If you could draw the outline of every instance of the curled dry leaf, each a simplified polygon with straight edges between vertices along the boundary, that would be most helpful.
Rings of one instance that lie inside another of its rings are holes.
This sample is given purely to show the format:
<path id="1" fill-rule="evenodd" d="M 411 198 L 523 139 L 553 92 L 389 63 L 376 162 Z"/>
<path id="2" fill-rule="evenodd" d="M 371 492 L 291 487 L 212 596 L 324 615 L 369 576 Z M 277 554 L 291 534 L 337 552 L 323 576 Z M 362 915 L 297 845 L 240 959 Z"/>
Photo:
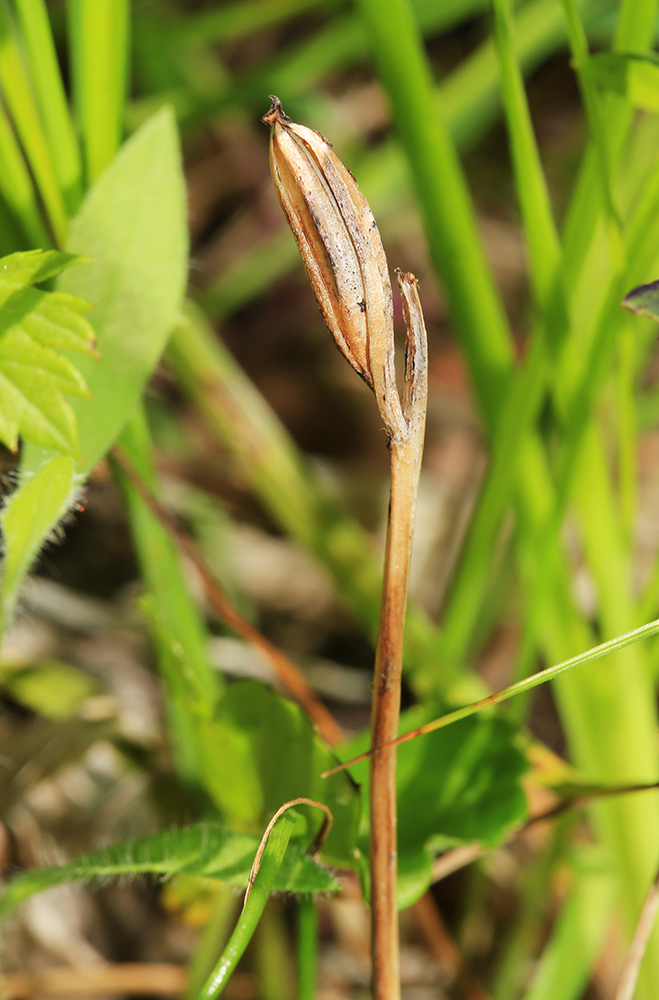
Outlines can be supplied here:
<path id="1" fill-rule="evenodd" d="M 369 206 L 352 175 L 333 152 L 331 144 L 319 133 L 291 121 L 284 113 L 280 101 L 273 96 L 271 111 L 262 119 L 271 127 L 270 146 L 270 165 L 276 191 L 299 248 L 308 275 L 325 320 L 339 348 L 352 366 L 374 391 L 383 421 L 391 438 L 405 437 L 406 429 L 395 381 L 392 291 L 386 259 L 378 229 Z"/>

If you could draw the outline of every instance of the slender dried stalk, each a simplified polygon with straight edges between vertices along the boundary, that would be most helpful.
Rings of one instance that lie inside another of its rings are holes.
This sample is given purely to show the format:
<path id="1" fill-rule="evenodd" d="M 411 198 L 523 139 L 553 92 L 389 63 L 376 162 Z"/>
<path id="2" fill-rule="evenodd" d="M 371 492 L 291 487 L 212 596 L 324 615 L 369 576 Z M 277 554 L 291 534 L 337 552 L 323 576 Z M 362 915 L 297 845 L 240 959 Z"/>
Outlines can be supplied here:
<path id="1" fill-rule="evenodd" d="M 372 749 L 396 739 L 398 731 L 404 621 L 412 539 L 425 425 L 427 386 L 427 354 L 426 335 L 414 275 L 398 273 L 407 333 L 404 394 L 402 404 L 395 384 L 392 294 L 386 259 L 374 218 L 351 173 L 341 164 L 324 136 L 291 122 L 275 97 L 271 109 L 263 120 L 271 127 L 270 164 L 276 191 L 299 248 L 308 275 L 327 324 L 341 352 L 373 391 L 388 435 L 391 461 L 391 494 L 388 520 L 380 626 L 377 645 L 371 735 Z M 396 748 L 375 751 L 371 759 L 370 790 L 371 839 L 370 852 L 374 1000 L 398 1000 L 400 993 L 397 894 Z"/>
<path id="2" fill-rule="evenodd" d="M 330 745 L 335 745 L 343 739 L 343 732 L 337 721 L 317 698 L 303 675 L 291 660 L 271 643 L 241 615 L 231 602 L 190 536 L 182 529 L 176 518 L 152 493 L 120 446 L 115 446 L 111 453 L 111 458 L 154 515 L 168 531 L 180 549 L 195 567 L 201 577 L 209 602 L 220 619 L 240 636 L 263 654 L 273 670 L 275 676 L 290 696 L 300 704 L 318 728 L 319 732 Z"/>
<path id="3" fill-rule="evenodd" d="M 408 433 L 404 438 L 393 437 L 390 444 L 391 490 L 386 542 L 382 606 L 376 654 L 374 691 L 371 724 L 371 747 L 376 748 L 391 742 L 398 735 L 404 623 L 410 560 L 425 423 L 427 361 L 424 330 L 414 279 L 411 275 L 399 275 L 408 335 L 403 411 Z M 376 1000 L 391 1000 L 399 995 L 398 915 L 396 902 L 397 874 L 396 747 L 387 747 L 373 753 L 370 759 L 370 852 L 373 964 L 373 995 Z"/>

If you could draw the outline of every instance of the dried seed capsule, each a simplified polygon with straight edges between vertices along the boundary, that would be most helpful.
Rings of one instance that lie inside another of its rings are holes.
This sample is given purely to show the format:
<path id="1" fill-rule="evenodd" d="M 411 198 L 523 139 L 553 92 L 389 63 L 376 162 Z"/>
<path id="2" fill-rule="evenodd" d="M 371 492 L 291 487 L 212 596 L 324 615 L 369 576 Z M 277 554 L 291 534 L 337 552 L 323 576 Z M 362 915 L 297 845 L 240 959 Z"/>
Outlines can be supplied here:
<path id="1" fill-rule="evenodd" d="M 272 108 L 263 120 L 271 126 L 270 163 L 276 191 L 299 248 L 304 264 L 325 320 L 339 348 L 353 367 L 373 389 L 386 428 L 391 438 L 405 435 L 405 423 L 395 382 L 392 294 L 386 259 L 377 227 L 371 211 L 354 178 L 332 151 L 332 147 L 322 135 L 292 122 L 283 112 L 280 100 L 272 97 Z"/>

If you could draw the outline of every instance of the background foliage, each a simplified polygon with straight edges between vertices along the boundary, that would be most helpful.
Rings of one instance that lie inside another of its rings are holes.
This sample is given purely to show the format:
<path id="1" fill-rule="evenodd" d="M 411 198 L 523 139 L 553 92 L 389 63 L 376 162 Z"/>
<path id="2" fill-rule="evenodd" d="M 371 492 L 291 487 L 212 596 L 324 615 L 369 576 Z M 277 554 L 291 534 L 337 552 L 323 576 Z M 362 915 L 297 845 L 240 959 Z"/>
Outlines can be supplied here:
<path id="1" fill-rule="evenodd" d="M 189 997 L 217 995 L 203 982 L 224 951 L 228 973 L 257 933 L 228 990 L 269 997 L 364 990 L 369 972 L 364 937 L 365 768 L 321 780 L 334 758 L 307 714 L 344 760 L 365 748 L 371 662 L 379 610 L 378 535 L 386 502 L 386 449 L 368 391 L 345 370 L 321 324 L 267 177 L 266 97 L 276 92 L 291 117 L 326 133 L 360 182 L 380 225 L 390 262 L 419 276 L 431 343 L 431 404 L 406 644 L 406 730 L 657 617 L 656 308 L 634 317 L 618 305 L 631 288 L 656 278 L 659 265 L 659 64 L 653 54 L 657 8 L 647 0 L 526 0 L 512 11 L 507 1 L 343 0 L 247 0 L 239 4 L 111 0 L 1 0 L 0 28 L 0 434 L 5 482 L 1 608 L 3 865 L 14 877 L 1 900 L 5 912 L 28 897 L 6 932 L 6 986 L 26 994 L 17 977 L 56 964 L 124 963 L 126 993 L 137 990 L 127 962 L 158 964 L 180 992 L 185 962 Z M 400 748 L 400 892 L 410 984 L 493 998 L 609 996 L 659 855 L 659 808 L 655 792 L 598 796 L 609 788 L 658 781 L 655 639 L 562 674 L 538 699 L 516 698 L 500 716 L 476 716 Z M 244 885 L 263 828 L 284 801 L 322 800 L 335 817 L 318 865 L 304 854 L 323 823 L 320 810 L 302 804 L 280 818 L 243 917 L 228 886 Z M 550 824 L 523 827 L 527 815 L 585 793 L 596 803 Z M 637 993 L 652 998 L 659 982 L 659 937 L 652 937 Z M 171 874 L 170 882 L 107 882 L 109 874 Z M 448 853 L 471 867 L 440 881 Z M 268 898 L 272 887 L 303 895 L 287 904 Z M 40 891 L 75 879 L 83 889 Z"/>

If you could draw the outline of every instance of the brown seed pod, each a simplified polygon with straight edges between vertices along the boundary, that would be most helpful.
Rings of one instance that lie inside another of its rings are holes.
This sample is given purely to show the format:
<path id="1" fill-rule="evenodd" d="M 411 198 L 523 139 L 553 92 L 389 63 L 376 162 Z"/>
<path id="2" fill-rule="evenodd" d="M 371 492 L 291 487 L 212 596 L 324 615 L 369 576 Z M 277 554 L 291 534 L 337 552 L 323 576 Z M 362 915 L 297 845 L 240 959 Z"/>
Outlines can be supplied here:
<path id="1" fill-rule="evenodd" d="M 271 127 L 270 162 L 274 184 L 283 210 L 295 237 L 306 270 L 325 320 L 339 348 L 352 366 L 374 391 L 383 421 L 391 438 L 405 436 L 406 429 L 395 381 L 392 291 L 386 259 L 378 229 L 369 206 L 352 175 L 335 155 L 329 142 L 319 133 L 292 122 L 284 113 L 280 101 L 273 96 L 271 110 L 262 120 Z"/>

